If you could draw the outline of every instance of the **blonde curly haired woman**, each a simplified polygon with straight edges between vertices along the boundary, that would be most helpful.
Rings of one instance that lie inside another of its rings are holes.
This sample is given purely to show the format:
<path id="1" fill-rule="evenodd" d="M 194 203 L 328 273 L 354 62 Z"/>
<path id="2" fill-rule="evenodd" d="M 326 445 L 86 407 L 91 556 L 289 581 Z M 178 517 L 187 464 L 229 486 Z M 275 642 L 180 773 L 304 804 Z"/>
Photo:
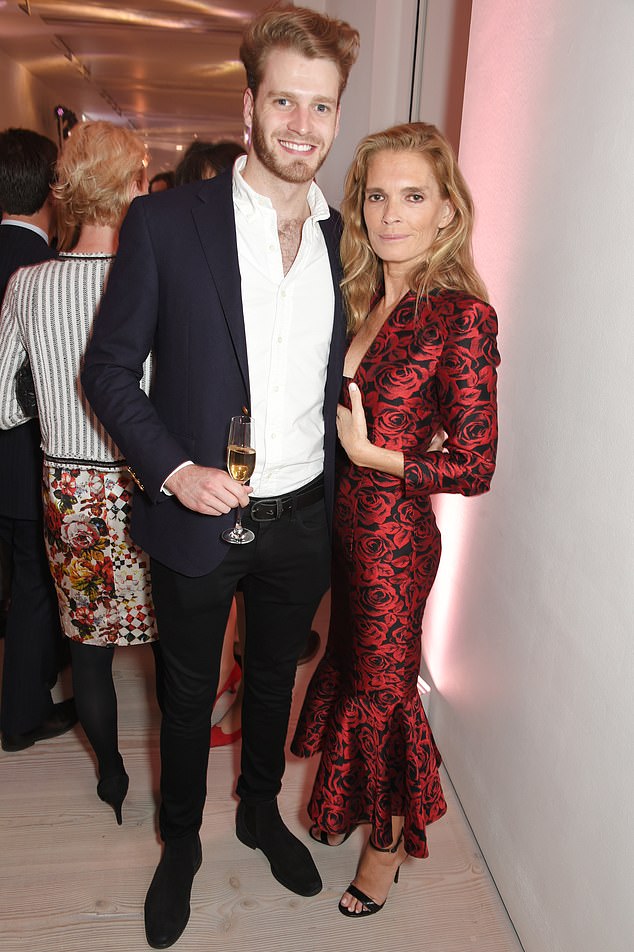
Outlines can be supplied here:
<path id="1" fill-rule="evenodd" d="M 79 378 L 80 367 L 93 321 L 116 250 L 120 225 L 134 196 L 147 192 L 146 155 L 142 142 L 130 131 L 105 122 L 86 122 L 75 127 L 58 161 L 55 191 L 66 234 L 80 233 L 72 251 L 60 253 L 59 258 L 17 271 L 8 285 L 0 320 L 0 426 L 6 429 L 24 422 L 25 417 L 16 400 L 13 384 L 15 372 L 28 354 L 33 372 L 44 454 L 43 483 L 46 546 L 64 633 L 70 639 L 74 689 L 79 718 L 98 760 L 98 796 L 113 807 L 118 824 L 122 823 L 121 808 L 128 789 L 128 778 L 118 746 L 117 700 L 112 675 L 114 647 L 155 642 L 156 632 L 150 592 L 149 559 L 129 538 L 128 525 L 132 488 L 131 477 L 117 448 L 97 420 L 84 397 Z M 147 388 L 150 373 L 147 366 L 141 384 Z"/>

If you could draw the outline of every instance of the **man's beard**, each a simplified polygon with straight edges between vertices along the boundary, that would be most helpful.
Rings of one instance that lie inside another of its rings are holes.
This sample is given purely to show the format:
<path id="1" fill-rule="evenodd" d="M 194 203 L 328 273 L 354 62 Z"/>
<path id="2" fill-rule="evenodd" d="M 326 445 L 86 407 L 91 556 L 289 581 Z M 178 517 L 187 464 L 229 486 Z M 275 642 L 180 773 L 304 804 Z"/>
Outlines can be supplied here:
<path id="1" fill-rule="evenodd" d="M 299 157 L 289 163 L 282 162 L 268 146 L 258 120 L 257 115 L 254 110 L 251 133 L 252 139 L 251 145 L 260 162 L 265 168 L 283 181 L 295 184 L 303 184 L 311 181 L 325 160 L 327 152 L 320 157 L 313 164 Z"/>

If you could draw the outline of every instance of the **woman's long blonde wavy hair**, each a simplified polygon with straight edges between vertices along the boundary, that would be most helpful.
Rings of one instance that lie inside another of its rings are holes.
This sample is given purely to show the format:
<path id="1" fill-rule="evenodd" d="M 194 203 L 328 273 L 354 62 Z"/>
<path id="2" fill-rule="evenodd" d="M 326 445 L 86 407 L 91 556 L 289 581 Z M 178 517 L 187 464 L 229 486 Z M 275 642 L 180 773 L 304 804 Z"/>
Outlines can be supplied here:
<path id="1" fill-rule="evenodd" d="M 363 214 L 369 160 L 377 153 L 384 151 L 417 153 L 428 161 L 436 178 L 443 199 L 449 199 L 455 210 L 452 221 L 438 232 L 437 236 L 410 275 L 410 289 L 417 293 L 417 303 L 433 289 L 447 289 L 464 291 L 487 301 L 486 288 L 475 267 L 472 254 L 473 204 L 468 187 L 458 166 L 452 147 L 434 125 L 421 122 L 401 125 L 367 136 L 360 142 L 346 178 L 341 209 L 343 221 L 341 256 L 344 272 L 342 287 L 350 332 L 355 333 L 366 318 L 372 302 L 383 283 L 383 264 L 371 247 Z"/>

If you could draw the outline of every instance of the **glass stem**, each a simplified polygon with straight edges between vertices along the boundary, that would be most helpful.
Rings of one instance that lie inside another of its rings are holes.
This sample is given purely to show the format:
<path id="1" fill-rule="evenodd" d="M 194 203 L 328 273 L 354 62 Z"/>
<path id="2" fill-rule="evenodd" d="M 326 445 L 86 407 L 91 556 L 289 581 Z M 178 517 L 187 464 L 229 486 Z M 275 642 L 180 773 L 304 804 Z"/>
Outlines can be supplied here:
<path id="1" fill-rule="evenodd" d="M 234 529 L 239 534 L 243 532 L 243 529 L 241 521 L 241 508 L 238 504 L 237 508 L 236 519 Z"/>

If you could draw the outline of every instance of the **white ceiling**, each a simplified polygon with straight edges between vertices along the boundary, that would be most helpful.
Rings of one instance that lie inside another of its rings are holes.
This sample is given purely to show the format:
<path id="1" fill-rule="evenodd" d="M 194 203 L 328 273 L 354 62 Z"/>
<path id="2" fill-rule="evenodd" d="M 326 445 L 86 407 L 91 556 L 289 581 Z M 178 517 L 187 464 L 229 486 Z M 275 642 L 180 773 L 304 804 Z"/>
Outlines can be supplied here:
<path id="1" fill-rule="evenodd" d="M 242 138 L 242 93 L 245 83 L 244 71 L 238 57 L 241 34 L 248 20 L 270 4 L 270 0 L 239 0 L 213 3 L 206 0 L 134 0 L 128 5 L 97 0 L 33 2 L 0 2 L 0 49 L 22 65 L 51 90 L 55 102 L 72 110 L 79 117 L 124 122 L 142 134 L 153 157 L 152 168 L 173 167 L 180 157 L 176 146 L 186 146 L 193 139 Z"/>

